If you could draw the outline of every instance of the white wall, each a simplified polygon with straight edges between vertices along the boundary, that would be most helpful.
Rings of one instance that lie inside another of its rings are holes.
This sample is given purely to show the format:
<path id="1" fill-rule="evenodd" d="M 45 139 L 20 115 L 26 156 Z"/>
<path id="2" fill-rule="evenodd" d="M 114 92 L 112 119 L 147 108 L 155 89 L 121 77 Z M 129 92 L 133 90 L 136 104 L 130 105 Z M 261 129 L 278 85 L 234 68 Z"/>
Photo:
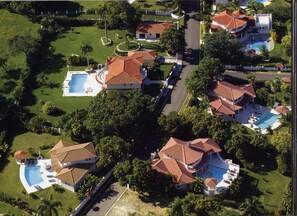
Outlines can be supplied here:
<path id="1" fill-rule="evenodd" d="M 127 85 L 121 84 L 104 84 L 104 89 L 110 90 L 113 89 L 123 90 L 136 89 L 141 89 L 141 84 L 125 84 Z"/>

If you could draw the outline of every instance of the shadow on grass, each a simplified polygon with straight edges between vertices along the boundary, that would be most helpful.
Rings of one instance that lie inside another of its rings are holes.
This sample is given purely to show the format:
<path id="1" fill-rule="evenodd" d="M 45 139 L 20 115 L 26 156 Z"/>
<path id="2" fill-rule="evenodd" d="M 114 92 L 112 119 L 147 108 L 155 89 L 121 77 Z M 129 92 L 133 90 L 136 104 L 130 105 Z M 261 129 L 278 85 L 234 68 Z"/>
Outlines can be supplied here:
<path id="1" fill-rule="evenodd" d="M 10 79 L 19 80 L 21 71 L 21 69 L 19 68 L 15 69 L 9 69 L 6 73 L 6 74 L 1 77 L 5 79 Z"/>
<path id="2" fill-rule="evenodd" d="M 163 208 L 168 207 L 171 202 L 173 201 L 174 197 L 175 196 L 167 196 L 156 194 L 139 194 L 139 197 L 142 202 L 147 203 L 151 203 L 154 207 L 157 206 Z"/>
<path id="3" fill-rule="evenodd" d="M 245 198 L 248 198 L 252 196 L 259 197 L 263 194 L 258 188 L 258 186 L 259 180 L 251 176 L 249 176 L 247 172 L 243 171 L 242 170 L 240 175 L 243 177 L 243 185 L 244 185 L 242 193 L 239 195 L 238 196 L 239 201 L 243 202 Z"/>

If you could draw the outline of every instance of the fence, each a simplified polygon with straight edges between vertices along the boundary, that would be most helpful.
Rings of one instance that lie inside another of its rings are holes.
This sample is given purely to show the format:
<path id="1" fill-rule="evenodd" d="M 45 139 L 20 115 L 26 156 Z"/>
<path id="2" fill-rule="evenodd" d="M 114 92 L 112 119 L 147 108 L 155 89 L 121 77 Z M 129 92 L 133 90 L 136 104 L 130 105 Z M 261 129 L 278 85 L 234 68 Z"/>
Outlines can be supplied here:
<path id="1" fill-rule="evenodd" d="M 285 68 L 287 67 L 282 68 L 272 67 L 256 66 L 251 66 L 253 65 L 247 66 L 230 65 L 225 65 L 225 69 L 232 70 L 237 70 L 254 71 L 276 71 L 287 72 L 291 72 L 291 68 Z"/>

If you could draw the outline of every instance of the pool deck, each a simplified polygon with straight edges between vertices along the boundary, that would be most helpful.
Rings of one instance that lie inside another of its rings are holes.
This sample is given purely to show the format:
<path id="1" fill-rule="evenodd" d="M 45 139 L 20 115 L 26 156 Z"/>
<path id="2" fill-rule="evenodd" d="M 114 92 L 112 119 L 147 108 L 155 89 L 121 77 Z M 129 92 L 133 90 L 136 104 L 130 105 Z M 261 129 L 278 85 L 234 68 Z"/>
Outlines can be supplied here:
<path id="1" fill-rule="evenodd" d="M 253 124 L 252 128 L 251 126 L 251 117 L 253 116 L 255 119 L 256 120 L 260 119 L 265 116 L 266 113 L 271 113 L 279 115 L 280 114 L 273 109 L 270 109 L 267 107 L 262 106 L 258 104 L 252 103 L 250 104 L 248 104 L 246 108 L 241 112 L 237 114 L 236 113 L 235 119 L 236 121 L 249 128 L 255 131 L 256 130 L 260 130 L 262 134 L 267 134 L 267 130 L 265 128 L 264 130 Z M 273 130 L 280 126 L 281 124 L 279 120 L 277 120 L 271 127 Z"/>
<path id="2" fill-rule="evenodd" d="M 52 168 L 48 170 L 45 169 L 46 164 L 51 164 L 51 160 L 50 159 L 46 159 L 44 160 L 37 160 L 37 165 L 36 163 L 33 165 L 28 165 L 22 164 L 20 165 L 20 169 L 19 176 L 22 183 L 28 194 L 31 193 L 37 192 L 37 191 L 51 187 L 53 184 L 57 183 L 56 179 L 53 177 L 56 173 L 54 172 Z M 29 185 L 25 177 L 25 167 L 27 166 L 40 166 L 40 171 L 43 182 L 40 183 L 35 185 L 29 186 Z"/>
<path id="3" fill-rule="evenodd" d="M 102 92 L 102 85 L 101 85 L 97 82 L 96 77 L 99 71 L 97 69 L 97 71 L 92 73 L 88 73 L 84 71 L 68 71 L 65 79 L 63 83 L 63 89 L 62 87 L 63 92 L 63 96 L 71 96 L 75 97 L 88 96 L 96 96 L 101 90 Z M 82 93 L 73 93 L 69 92 L 70 89 L 69 82 L 71 82 L 72 76 L 74 74 L 80 74 L 87 75 L 87 79 L 85 83 L 84 84 L 84 88 L 86 91 Z"/>

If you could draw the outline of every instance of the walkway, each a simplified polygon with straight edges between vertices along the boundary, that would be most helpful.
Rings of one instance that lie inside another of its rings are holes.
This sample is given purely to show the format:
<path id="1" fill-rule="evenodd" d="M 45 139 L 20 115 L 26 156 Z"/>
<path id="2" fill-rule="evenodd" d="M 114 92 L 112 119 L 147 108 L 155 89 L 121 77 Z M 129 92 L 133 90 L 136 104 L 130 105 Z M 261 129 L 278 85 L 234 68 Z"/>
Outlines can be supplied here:
<path id="1" fill-rule="evenodd" d="M 285 78 L 291 77 L 291 73 L 287 73 L 269 72 L 243 72 L 229 71 L 225 71 L 224 75 L 229 75 L 235 77 L 248 80 L 247 79 L 247 76 L 251 75 L 255 75 L 256 76 L 256 80 L 271 80 L 276 77 Z"/>
<path id="2" fill-rule="evenodd" d="M 185 27 L 185 37 L 187 45 L 186 49 L 186 53 L 184 53 L 183 58 L 183 65 L 184 67 L 180 75 L 179 79 L 174 87 L 172 92 L 168 99 L 163 111 L 162 113 L 166 115 L 173 111 L 179 111 L 186 97 L 187 93 L 185 83 L 185 79 L 190 76 L 190 72 L 198 63 L 199 55 L 199 51 L 200 43 L 199 45 L 200 37 L 200 23 L 194 19 L 194 15 L 199 11 L 199 1 L 187 1 L 185 10 L 186 14 L 185 22 L 186 20 Z"/>

